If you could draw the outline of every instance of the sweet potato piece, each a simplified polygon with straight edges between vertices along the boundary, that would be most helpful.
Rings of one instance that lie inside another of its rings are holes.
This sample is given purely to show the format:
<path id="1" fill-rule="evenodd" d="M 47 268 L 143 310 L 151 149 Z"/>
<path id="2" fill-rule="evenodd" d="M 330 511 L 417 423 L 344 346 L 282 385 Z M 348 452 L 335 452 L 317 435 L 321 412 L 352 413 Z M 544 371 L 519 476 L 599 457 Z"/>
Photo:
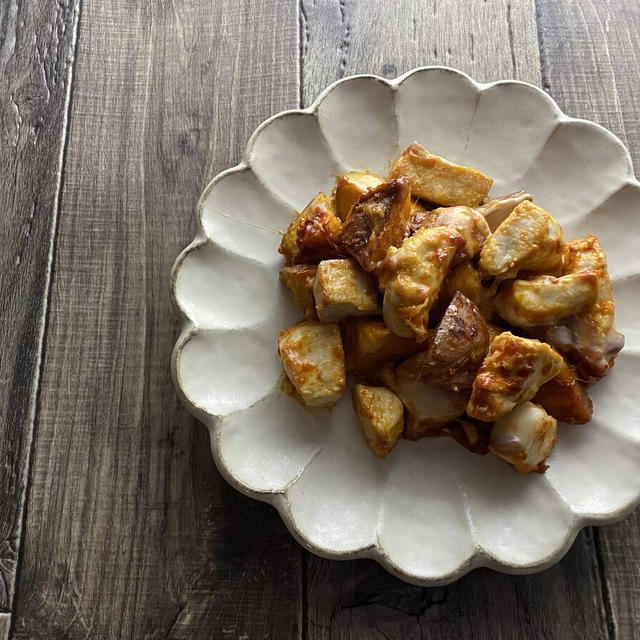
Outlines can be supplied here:
<path id="1" fill-rule="evenodd" d="M 475 420 L 464 415 L 457 418 L 447 425 L 442 429 L 442 435 L 451 437 L 463 446 L 473 453 L 483 455 L 489 452 L 488 447 L 490 433 L 490 424 Z"/>
<path id="2" fill-rule="evenodd" d="M 389 247 L 400 245 L 407 234 L 412 210 L 409 185 L 406 180 L 398 179 L 384 184 L 363 196 L 352 208 L 343 226 L 340 236 L 342 251 L 355 259 L 365 271 L 375 271 L 384 258 Z"/>
<path id="3" fill-rule="evenodd" d="M 393 370 L 388 369 L 383 372 L 382 382 L 399 396 L 406 408 L 404 438 L 414 440 L 429 436 L 437 435 L 440 430 L 454 419 L 462 414 L 469 396 L 469 392 L 458 392 L 443 388 L 421 379 L 422 364 L 414 358 L 410 358 Z"/>
<path id="4" fill-rule="evenodd" d="M 489 335 L 485 321 L 477 307 L 461 293 L 456 293 L 436 329 L 433 340 L 428 350 L 412 357 L 421 379 L 440 387 L 454 391 L 470 390 L 479 368 L 489 348 Z"/>
<path id="5" fill-rule="evenodd" d="M 278 335 L 278 351 L 282 360 L 284 371 L 304 403 L 310 406 L 331 406 L 336 403 L 345 388 L 346 380 L 344 362 L 344 354 L 338 325 L 304 321 L 280 331 Z"/>
<path id="6" fill-rule="evenodd" d="M 363 271 L 353 260 L 345 259 L 322 260 L 318 265 L 313 290 L 317 313 L 321 322 L 326 323 L 338 322 L 350 316 L 372 315 L 380 313 L 377 284 L 373 276 Z"/>
<path id="7" fill-rule="evenodd" d="M 334 197 L 337 216 L 343 221 L 345 221 L 354 204 L 367 193 L 385 182 L 383 178 L 375 174 L 364 171 L 355 171 L 337 177 L 334 192 Z"/>
<path id="8" fill-rule="evenodd" d="M 412 211 L 408 226 L 407 236 L 413 235 L 418 229 L 436 226 L 437 209 L 433 208 L 429 208 L 424 205 L 422 201 L 418 200 L 412 199 Z"/>
<path id="9" fill-rule="evenodd" d="M 402 433 L 404 425 L 404 407 L 398 396 L 385 387 L 374 387 L 361 384 L 355 384 L 353 390 L 353 403 L 358 419 L 359 425 L 371 450 L 380 458 L 385 458 L 396 443 Z"/>
<path id="10" fill-rule="evenodd" d="M 387 362 L 393 362 L 401 360 L 424 349 L 425 345 L 410 339 L 401 338 L 390 331 L 381 320 L 370 318 L 350 318 L 343 323 L 343 340 L 347 373 L 357 373 L 366 375 Z"/>
<path id="11" fill-rule="evenodd" d="M 407 178 L 410 182 L 412 194 L 429 201 L 445 206 L 465 205 L 472 207 L 481 203 L 486 197 L 492 184 L 493 180 L 475 169 L 454 164 L 441 157 L 431 154 L 420 143 L 414 142 L 404 150 L 393 166 L 390 174 L 392 178 Z"/>
<path id="12" fill-rule="evenodd" d="M 493 313 L 493 298 L 495 297 L 498 285 L 496 282 L 489 281 L 483 282 L 481 272 L 468 261 L 463 262 L 451 268 L 443 283 L 439 301 L 445 303 L 451 300 L 457 291 L 468 298 L 481 312 L 485 318 L 490 318 Z"/>
<path id="13" fill-rule="evenodd" d="M 557 376 L 541 386 L 532 401 L 541 405 L 549 415 L 560 421 L 571 424 L 586 424 L 592 417 L 592 403 L 588 395 L 585 385 L 577 379 L 573 369 L 565 362 L 560 372 Z"/>
<path id="14" fill-rule="evenodd" d="M 313 289 L 316 273 L 316 265 L 301 264 L 285 267 L 279 271 L 279 280 L 292 292 L 295 302 L 305 314 L 306 319 L 312 320 L 316 318 L 315 303 L 313 293 Z"/>
<path id="15" fill-rule="evenodd" d="M 337 245 L 342 226 L 341 222 L 333 210 L 332 203 L 323 193 L 319 193 L 292 222 L 289 226 L 282 239 L 278 251 L 284 256 L 287 265 L 316 262 L 323 259 L 338 257 Z"/>

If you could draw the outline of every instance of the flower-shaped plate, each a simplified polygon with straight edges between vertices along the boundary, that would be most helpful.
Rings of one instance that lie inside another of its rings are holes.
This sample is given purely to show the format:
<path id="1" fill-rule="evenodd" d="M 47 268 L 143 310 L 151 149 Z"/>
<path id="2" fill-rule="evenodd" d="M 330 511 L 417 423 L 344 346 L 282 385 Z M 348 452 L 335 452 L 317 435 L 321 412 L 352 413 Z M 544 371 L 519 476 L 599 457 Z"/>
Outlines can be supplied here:
<path id="1" fill-rule="evenodd" d="M 640 395 L 634 390 L 640 362 L 640 252 L 634 248 L 640 233 L 640 191 L 628 152 L 616 137 L 598 124 L 565 116 L 550 97 L 533 85 L 512 81 L 481 84 L 452 68 L 419 68 L 391 81 L 373 76 L 351 76 L 328 87 L 308 109 L 283 112 L 264 122 L 251 137 L 241 164 L 218 175 L 205 190 L 198 205 L 199 234 L 176 260 L 171 281 L 174 303 L 185 320 L 171 360 L 175 385 L 186 406 L 209 427 L 213 457 L 223 476 L 241 492 L 276 506 L 291 533 L 310 551 L 331 558 L 373 558 L 399 577 L 422 586 L 448 583 L 475 567 L 486 566 L 509 573 L 531 573 L 553 564 L 568 550 L 581 526 L 613 522 L 629 512 L 640 500 Z M 496 457 L 472 455 L 449 438 L 400 441 L 385 461 L 372 455 L 357 428 L 349 388 L 333 410 L 307 410 L 278 389 L 282 371 L 275 347 L 278 330 L 300 319 L 300 313 L 278 280 L 280 235 L 292 218 L 319 190 L 330 191 L 336 173 L 366 168 L 384 175 L 392 159 L 414 139 L 451 161 L 475 167 L 494 178 L 493 195 L 524 188 L 561 223 L 568 239 L 594 232 L 607 252 L 617 311 L 617 328 L 626 335 L 626 345 L 610 375 L 593 388 L 594 417 L 587 426 L 560 425 L 558 442 L 549 459 L 550 469 L 543 475 L 521 476 Z"/>

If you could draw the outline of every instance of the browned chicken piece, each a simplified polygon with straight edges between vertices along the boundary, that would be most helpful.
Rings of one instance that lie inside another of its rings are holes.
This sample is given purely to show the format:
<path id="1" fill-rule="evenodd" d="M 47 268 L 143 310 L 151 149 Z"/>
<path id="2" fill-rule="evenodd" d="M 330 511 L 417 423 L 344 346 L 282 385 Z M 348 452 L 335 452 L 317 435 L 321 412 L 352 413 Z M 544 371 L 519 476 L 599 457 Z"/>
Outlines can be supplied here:
<path id="1" fill-rule="evenodd" d="M 600 275 L 607 275 L 607 282 L 603 283 L 605 289 L 608 285 L 608 274 L 606 257 L 595 235 L 591 234 L 587 236 L 568 242 L 565 246 L 564 273 L 569 274 L 587 270 L 594 270 L 598 271 Z M 607 294 L 606 289 L 602 295 Z"/>
<path id="2" fill-rule="evenodd" d="M 495 309 L 502 318 L 513 326 L 528 328 L 554 324 L 562 319 L 580 312 L 593 305 L 599 295 L 600 279 L 595 271 L 582 271 L 557 278 L 545 275 L 534 277 L 527 280 L 515 280 L 502 289 L 495 299 Z"/>
<path id="3" fill-rule="evenodd" d="M 342 223 L 333 211 L 332 203 L 323 193 L 319 193 L 292 222 L 283 236 L 278 252 L 284 256 L 287 265 L 307 263 L 338 256 L 337 246 L 342 227 Z"/>
<path id="4" fill-rule="evenodd" d="M 492 232 L 505 220 L 515 207 L 525 200 L 533 200 L 532 195 L 524 191 L 517 191 L 512 193 L 494 198 L 479 207 L 479 212 L 484 216 Z"/>
<path id="5" fill-rule="evenodd" d="M 373 276 L 363 271 L 354 261 L 347 259 L 332 259 L 322 261 L 318 264 L 313 291 L 317 313 L 321 322 L 326 323 L 338 322 L 350 316 L 372 315 L 380 312 L 377 284 Z"/>
<path id="6" fill-rule="evenodd" d="M 469 416 L 486 422 L 496 421 L 513 409 L 516 405 L 530 400 L 544 383 L 557 376 L 563 365 L 563 358 L 548 345 L 537 340 L 519 337 L 509 332 L 503 332 L 494 339 L 474 381 L 471 397 L 467 405 L 466 411 Z"/>
<path id="7" fill-rule="evenodd" d="M 588 395 L 585 385 L 577 379 L 574 371 L 565 361 L 559 374 L 555 377 L 540 387 L 532 401 L 542 406 L 546 412 L 557 420 L 570 424 L 586 424 L 592 417 L 592 403 Z"/>
<path id="8" fill-rule="evenodd" d="M 614 329 L 614 314 L 615 310 L 607 268 L 606 257 L 594 235 L 567 243 L 564 270 L 566 274 L 578 274 L 587 270 L 596 272 L 600 284 L 598 297 L 588 306 L 575 316 L 548 330 L 544 338 L 566 354 L 568 358 L 577 368 L 579 377 L 590 384 L 603 377 L 607 374 L 617 355 L 624 345 L 624 336 Z"/>
<path id="9" fill-rule="evenodd" d="M 347 373 L 358 373 L 366 376 L 387 362 L 395 362 L 403 359 L 424 349 L 426 344 L 400 337 L 391 332 L 381 320 L 370 318 L 350 318 L 343 323 L 343 340 Z"/>
<path id="10" fill-rule="evenodd" d="M 312 406 L 333 406 L 345 389 L 346 379 L 343 348 L 338 324 L 321 324 L 317 322 L 304 321 L 280 331 L 278 337 L 278 348 L 286 375 L 305 404 Z"/>
<path id="11" fill-rule="evenodd" d="M 437 386 L 457 392 L 470 390 L 479 368 L 489 348 L 489 335 L 485 321 L 477 307 L 461 293 L 456 293 L 436 329 L 433 340 L 427 350 L 412 357 L 400 366 L 413 367 L 419 371 L 421 379 Z"/>
<path id="12" fill-rule="evenodd" d="M 545 460 L 555 445 L 557 438 L 557 424 L 556 419 L 548 415 L 542 407 L 531 402 L 526 402 L 519 405 L 495 422 L 492 427 L 489 445 L 489 451 L 502 458 L 513 466 L 516 471 L 526 474 L 533 472 L 543 473 L 548 467 Z"/>
<path id="13" fill-rule="evenodd" d="M 442 288 L 442 295 L 446 301 L 452 299 L 456 292 L 460 292 L 478 307 L 486 319 L 492 316 L 492 301 L 496 294 L 498 283 L 491 281 L 482 282 L 482 274 L 470 261 L 465 261 L 451 268 L 445 279 Z"/>
<path id="14" fill-rule="evenodd" d="M 404 426 L 404 408 L 401 400 L 390 390 L 384 387 L 366 386 L 358 383 L 353 386 L 353 404 L 358 418 L 358 422 L 366 440 L 374 454 L 381 458 L 385 458 L 401 436 Z"/>
<path id="15" fill-rule="evenodd" d="M 386 181 L 381 177 L 375 174 L 364 171 L 357 171 L 337 176 L 334 192 L 334 197 L 337 216 L 343 221 L 346 219 L 354 204 L 362 197 L 370 191 L 383 184 Z"/>
<path id="16" fill-rule="evenodd" d="M 463 413 L 469 394 L 447 390 L 420 379 L 421 371 L 421 366 L 411 358 L 394 369 L 390 368 L 383 369 L 381 373 L 381 380 L 385 386 L 391 389 L 399 396 L 406 408 L 405 419 L 405 426 L 403 437 L 410 440 L 416 440 L 424 437 L 438 435 L 442 428 Z"/>
<path id="17" fill-rule="evenodd" d="M 482 215 L 475 209 L 465 206 L 457 206 L 435 209 L 431 213 L 436 215 L 433 226 L 447 226 L 457 231 L 463 238 L 465 243 L 458 253 L 456 260 L 461 262 L 472 258 L 479 253 L 482 247 L 491 234 L 488 224 Z"/>
<path id="18" fill-rule="evenodd" d="M 464 240 L 456 230 L 441 226 L 420 229 L 412 236 L 404 240 L 400 248 L 390 248 L 379 272 L 379 286 L 384 291 L 383 308 L 383 315 L 386 325 L 397 335 L 422 341 L 426 340 L 429 311 L 435 301 L 450 264 L 458 250 L 464 245 Z"/>
<path id="19" fill-rule="evenodd" d="M 376 271 L 390 246 L 400 246 L 407 232 L 412 210 L 409 186 L 406 180 L 398 179 L 384 184 L 365 195 L 352 209 L 343 226 L 340 239 L 343 252 L 353 257 L 365 271 Z"/>
<path id="20" fill-rule="evenodd" d="M 554 273 L 562 267 L 564 246 L 561 228 L 545 210 L 528 201 L 522 201 L 499 226 L 483 246 L 480 255 L 480 268 L 485 272 L 502 280 L 515 277 L 520 271 L 535 273 Z"/>
<path id="21" fill-rule="evenodd" d="M 295 302 L 305 314 L 306 319 L 312 320 L 316 319 L 315 302 L 313 294 L 313 289 L 316 273 L 316 265 L 301 264 L 285 267 L 279 271 L 279 280 L 292 292 Z"/>
<path id="22" fill-rule="evenodd" d="M 475 169 L 454 164 L 441 157 L 431 154 L 419 143 L 415 142 L 406 148 L 394 164 L 390 174 L 392 178 L 404 177 L 410 181 L 412 194 L 423 199 L 445 206 L 465 205 L 473 207 L 478 205 L 484 201 L 494 181 Z"/>
<path id="23" fill-rule="evenodd" d="M 531 195 L 523 191 L 519 191 L 495 198 L 476 208 L 470 208 L 474 214 L 482 216 L 486 224 L 476 225 L 482 232 L 483 236 L 479 243 L 481 247 L 488 237 L 497 227 L 513 210 L 519 204 L 525 200 L 532 200 Z M 443 211 L 454 210 L 460 207 L 442 207 L 429 210 L 423 207 L 415 212 L 410 225 L 411 234 L 421 227 L 437 226 L 439 224 L 448 224 L 444 222 L 436 222 L 437 215 Z"/>

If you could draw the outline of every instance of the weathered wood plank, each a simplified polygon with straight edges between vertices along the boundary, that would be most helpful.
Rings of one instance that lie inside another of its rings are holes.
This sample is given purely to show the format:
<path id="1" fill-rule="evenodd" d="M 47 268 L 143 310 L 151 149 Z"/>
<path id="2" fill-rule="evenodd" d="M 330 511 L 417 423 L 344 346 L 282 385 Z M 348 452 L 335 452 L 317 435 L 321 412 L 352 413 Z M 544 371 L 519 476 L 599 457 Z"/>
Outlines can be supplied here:
<path id="1" fill-rule="evenodd" d="M 538 12 L 545 80 L 548 90 L 564 110 L 571 115 L 595 120 L 617 134 L 629 148 L 637 171 L 640 164 L 640 96 L 637 89 L 640 60 L 640 5 L 633 0 L 610 2 L 603 0 L 555 2 L 551 0 L 538 0 Z M 620 638 L 640 637 L 640 516 L 637 512 L 621 523 L 601 528 L 597 536 L 612 631 Z"/>
<path id="2" fill-rule="evenodd" d="M 9 636 L 9 633 L 11 617 L 10 614 L 4 613 L 0 613 L 0 640 L 8 640 Z"/>
<path id="3" fill-rule="evenodd" d="M 59 180 L 65 136 L 78 14 L 78 0 L 37 2 L 6 2 L 0 4 L 0 235 L 2 242 L 0 263 L 0 612 L 9 610 L 12 603 L 23 516 L 23 508 L 32 436 L 35 401 L 50 275 L 50 257 L 53 251 Z"/>
<path id="4" fill-rule="evenodd" d="M 299 550 L 272 509 L 244 498 L 228 487 L 214 470 L 204 429 L 189 418 L 177 399 L 169 378 L 170 353 L 177 335 L 177 322 L 168 297 L 168 276 L 176 253 L 192 239 L 195 203 L 204 185 L 216 172 L 236 162 L 250 132 L 265 116 L 297 103 L 297 19 L 295 3 L 284 0 L 264 4 L 253 0 L 205 2 L 186 1 L 133 3 L 124 0 L 85 3 L 80 24 L 77 71 L 62 200 L 23 559 L 14 616 L 13 638 L 288 638 L 296 636 L 299 599 Z"/>
<path id="5" fill-rule="evenodd" d="M 313 640 L 405 640 L 471 638 L 478 640 L 512 639 L 531 640 L 542 638 L 601 640 L 606 637 L 603 606 L 600 598 L 591 531 L 581 532 L 573 548 L 561 563 L 542 573 L 531 576 L 507 576 L 483 569 L 474 571 L 448 587 L 424 589 L 408 585 L 385 573 L 373 561 L 356 561 L 340 563 L 312 562 L 309 571 L 308 639 Z"/>
<path id="6" fill-rule="evenodd" d="M 513 77 L 536 84 L 540 83 L 538 49 L 533 0 L 509 0 L 449 2 L 415 0 L 356 2 L 352 0 L 301 0 L 301 36 L 302 100 L 307 105 L 330 83 L 342 77 L 356 73 L 373 73 L 392 78 L 417 66 L 428 65 L 442 65 L 453 66 L 468 73 L 478 81 L 488 81 Z"/>
<path id="7" fill-rule="evenodd" d="M 551 570 L 537 576 L 513 577 L 486 571 L 475 572 L 451 586 L 440 589 L 422 589 L 403 584 L 371 562 L 332 563 L 309 555 L 305 559 L 307 580 L 306 609 L 303 616 L 305 631 L 309 640 L 351 638 L 514 638 L 605 638 L 606 622 L 591 531 L 580 533 L 570 554 Z M 472 2 L 458 3 L 405 1 L 400 3 L 372 2 L 347 2 L 303 1 L 301 15 L 301 66 L 303 77 L 303 101 L 308 104 L 327 83 L 350 73 L 371 72 L 392 77 L 418 65 L 445 64 L 459 68 L 482 81 L 509 77 L 541 84 L 534 2 L 527 0 L 516 2 Z"/>

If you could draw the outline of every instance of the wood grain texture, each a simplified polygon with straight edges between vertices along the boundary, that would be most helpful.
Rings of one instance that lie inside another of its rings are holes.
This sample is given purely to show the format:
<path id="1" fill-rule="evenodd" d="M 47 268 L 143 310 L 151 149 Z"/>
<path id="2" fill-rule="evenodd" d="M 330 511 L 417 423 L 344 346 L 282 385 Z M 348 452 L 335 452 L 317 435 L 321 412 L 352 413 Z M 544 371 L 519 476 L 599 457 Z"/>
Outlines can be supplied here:
<path id="1" fill-rule="evenodd" d="M 0 613 L 0 640 L 7 640 L 9 637 L 9 633 L 11 617 L 9 613 Z"/>
<path id="2" fill-rule="evenodd" d="M 546 87 L 557 102 L 569 115 L 595 120 L 617 134 L 630 150 L 636 169 L 640 166 L 640 98 L 637 87 L 640 64 L 640 4 L 634 0 L 592 0 L 587 2 L 570 0 L 560 3 L 549 0 L 538 0 L 538 17 Z M 640 516 L 637 512 L 619 524 L 601 528 L 596 536 L 601 563 L 612 635 L 625 639 L 640 637 Z"/>
<path id="3" fill-rule="evenodd" d="M 31 446 L 36 392 L 50 274 L 50 257 L 58 205 L 58 187 L 66 129 L 67 107 L 74 54 L 78 0 L 36 2 L 18 1 L 0 3 L 0 235 L 2 242 L 0 261 L 0 611 L 8 611 L 12 603 L 23 516 L 23 506 Z"/>
<path id="4" fill-rule="evenodd" d="M 262 119 L 297 102 L 297 6 L 290 2 L 186 1 L 133 3 L 126 0 L 108 0 L 83 4 L 51 301 L 25 538 L 12 637 L 33 639 L 288 638 L 296 636 L 299 601 L 299 551 L 273 509 L 245 498 L 227 486 L 213 468 L 206 431 L 182 409 L 170 382 L 169 364 L 178 324 L 168 297 L 168 278 L 175 255 L 193 238 L 195 204 L 204 185 L 216 172 L 236 162 L 249 134 Z"/>
<path id="5" fill-rule="evenodd" d="M 410 0 L 363 2 L 351 0 L 301 0 L 301 66 L 303 74 L 301 99 L 307 105 L 330 83 L 342 77 L 356 73 L 372 73 L 392 78 L 417 66 L 428 65 L 444 65 L 459 68 L 481 82 L 513 77 L 536 84 L 540 84 L 540 77 L 535 14 L 533 0 L 467 0 L 463 2 L 442 2 L 438 0 Z"/>
<path id="6" fill-rule="evenodd" d="M 533 577 L 513 577 L 480 570 L 443 589 L 419 589 L 402 583 L 371 562 L 334 563 L 311 556 L 305 556 L 306 587 L 304 629 L 310 640 L 409 638 L 594 638 L 606 638 L 607 626 L 591 530 L 580 534 L 570 554 L 551 570 Z M 444 64 L 460 68 L 480 81 L 512 77 L 541 85 L 534 3 L 527 0 L 519 2 L 414 2 L 386 3 L 332 2 L 303 0 L 301 16 L 301 67 L 303 75 L 303 102 L 308 103 L 326 84 L 351 73 L 372 72 L 391 77 L 419 65 Z"/>
<path id="7" fill-rule="evenodd" d="M 475 571 L 447 587 L 424 589 L 406 584 L 392 577 L 370 561 L 331 563 L 312 562 L 308 573 L 310 601 L 307 620 L 309 640 L 406 640 L 439 639 L 510 640 L 545 639 L 600 640 L 606 637 L 603 606 L 599 596 L 597 566 L 594 560 L 591 531 L 584 531 L 570 552 L 561 563 L 546 571 L 532 576 L 509 576 L 482 569 Z"/>

